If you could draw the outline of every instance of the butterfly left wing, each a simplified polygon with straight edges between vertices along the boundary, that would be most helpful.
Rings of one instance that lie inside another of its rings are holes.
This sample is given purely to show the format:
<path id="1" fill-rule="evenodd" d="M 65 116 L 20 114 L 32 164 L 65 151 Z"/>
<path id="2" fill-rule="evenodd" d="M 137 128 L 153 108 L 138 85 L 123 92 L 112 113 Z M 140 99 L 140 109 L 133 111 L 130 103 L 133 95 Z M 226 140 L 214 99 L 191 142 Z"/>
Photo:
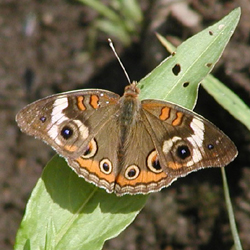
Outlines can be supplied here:
<path id="1" fill-rule="evenodd" d="M 230 163 L 237 156 L 237 150 L 233 142 L 221 131 L 211 123 L 202 117 L 193 112 L 168 102 L 152 100 L 142 100 L 142 106 L 143 114 L 148 123 L 147 127 L 155 144 L 156 149 L 159 156 L 160 165 L 164 171 L 172 176 L 184 176 L 190 172 L 203 168 L 210 167 L 221 167 Z"/>

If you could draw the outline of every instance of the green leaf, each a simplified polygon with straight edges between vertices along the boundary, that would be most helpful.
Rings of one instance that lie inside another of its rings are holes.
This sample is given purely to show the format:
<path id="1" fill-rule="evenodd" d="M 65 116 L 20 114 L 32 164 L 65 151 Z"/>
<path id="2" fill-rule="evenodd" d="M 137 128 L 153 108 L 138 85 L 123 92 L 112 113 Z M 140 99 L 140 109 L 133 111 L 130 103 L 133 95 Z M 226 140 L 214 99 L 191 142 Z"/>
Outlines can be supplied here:
<path id="1" fill-rule="evenodd" d="M 118 14 L 107 6 L 107 4 L 103 4 L 101 1 L 97 0 L 80 0 L 78 1 L 90 7 L 95 10 L 101 15 L 102 15 L 111 21 L 116 22 L 120 22 L 120 19 L 119 14 Z"/>
<path id="2" fill-rule="evenodd" d="M 30 249 L 66 249 L 69 245 L 71 250 L 90 249 L 101 249 L 105 241 L 110 238 L 114 237 L 131 223 L 144 205 L 147 199 L 146 195 L 139 195 L 133 196 L 127 195 L 119 197 L 113 194 L 108 194 L 105 190 L 98 188 L 79 177 L 68 167 L 66 162 L 60 156 L 55 156 L 47 165 L 33 192 L 27 205 L 26 212 L 17 235 L 15 249 L 23 249 L 23 246 L 28 244 Z"/>
<path id="3" fill-rule="evenodd" d="M 139 82 L 139 87 L 143 90 L 140 96 L 141 100 L 146 98 L 167 100 L 178 104 L 192 110 L 196 102 L 198 87 L 201 81 L 212 69 L 220 57 L 225 47 L 233 33 L 239 20 L 240 14 L 240 8 L 237 8 L 220 21 L 185 41 L 178 47 L 174 54 L 166 59 L 148 75 Z M 180 69 L 178 74 L 178 68 Z"/>
<path id="4" fill-rule="evenodd" d="M 221 82 L 217 79 L 211 75 L 209 75 L 203 80 L 202 81 L 202 85 L 205 90 L 225 109 L 233 116 L 243 124 L 250 130 L 250 108 L 231 90 Z M 163 37 L 161 35 L 157 34 L 157 36 L 161 43 L 166 47 L 168 51 L 174 51 L 175 49 L 176 48 Z M 238 20 L 238 18 L 235 19 Z"/>
<path id="5" fill-rule="evenodd" d="M 139 5 L 137 0 L 125 0 L 127 1 L 121 0 L 113 0 L 111 3 L 111 4 L 117 12 L 118 11 L 122 15 L 122 19 L 125 23 L 125 25 L 128 31 L 133 32 L 137 30 L 138 29 L 138 25 L 140 25 L 143 19 L 142 12 Z"/>
<path id="6" fill-rule="evenodd" d="M 128 44 L 132 41 L 129 40 L 131 39 L 130 35 L 126 30 L 125 28 L 121 26 L 123 24 L 119 23 L 115 23 L 115 25 L 113 22 L 106 19 L 98 19 L 100 20 L 96 20 L 94 24 L 94 27 L 103 32 L 108 34 L 112 34 L 112 37 L 115 37 L 120 39 L 124 44 Z"/>
<path id="7" fill-rule="evenodd" d="M 140 8 L 137 0 L 128 0 L 124 1 L 116 0 L 111 1 L 108 3 L 103 3 L 98 0 L 77 0 L 95 10 L 98 14 L 102 16 L 101 18 L 98 18 L 91 23 L 93 24 L 92 28 L 95 28 L 104 32 L 110 36 L 116 37 L 119 40 L 126 46 L 130 45 L 133 39 L 133 37 L 137 38 L 139 34 L 139 30 L 140 30 L 143 17 L 142 12 Z"/>
<path id="8" fill-rule="evenodd" d="M 203 80 L 202 85 L 209 94 L 214 97 L 215 100 L 225 109 L 238 120 L 243 124 L 250 130 L 250 108 L 232 91 L 228 88 L 222 83 L 211 75 L 209 75 Z"/>
<path id="9" fill-rule="evenodd" d="M 227 208 L 228 212 L 230 225 L 234 241 L 234 248 L 232 249 L 238 250 L 242 250 L 241 242 L 239 236 L 235 220 L 235 218 L 232 205 L 230 196 L 229 191 L 229 187 L 228 187 L 226 175 L 225 168 L 221 168 L 221 169 L 223 184 L 224 194 Z"/>

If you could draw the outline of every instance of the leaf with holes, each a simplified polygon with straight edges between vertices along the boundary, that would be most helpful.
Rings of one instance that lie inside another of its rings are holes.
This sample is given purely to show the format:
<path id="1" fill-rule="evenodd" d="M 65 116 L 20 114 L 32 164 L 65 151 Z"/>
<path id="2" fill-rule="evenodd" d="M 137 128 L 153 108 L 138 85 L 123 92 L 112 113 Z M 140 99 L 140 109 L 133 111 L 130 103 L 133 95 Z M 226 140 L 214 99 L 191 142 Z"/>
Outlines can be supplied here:
<path id="1" fill-rule="evenodd" d="M 237 8 L 220 21 L 190 38 L 181 44 L 171 56 L 166 59 L 148 75 L 139 82 L 139 88 L 142 89 L 140 97 L 142 99 L 150 98 L 153 99 L 160 99 L 176 103 L 186 108 L 193 109 L 197 99 L 197 93 L 199 84 L 202 80 L 212 69 L 220 57 L 225 47 L 233 33 L 236 27 L 240 17 L 240 8 Z"/>

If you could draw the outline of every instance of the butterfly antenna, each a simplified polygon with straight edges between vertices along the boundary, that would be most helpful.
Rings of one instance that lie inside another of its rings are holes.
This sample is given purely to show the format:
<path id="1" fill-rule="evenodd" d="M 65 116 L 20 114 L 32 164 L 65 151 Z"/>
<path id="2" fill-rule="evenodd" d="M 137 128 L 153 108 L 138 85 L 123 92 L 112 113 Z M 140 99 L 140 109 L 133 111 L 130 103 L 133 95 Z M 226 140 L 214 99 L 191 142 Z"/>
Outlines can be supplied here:
<path id="1" fill-rule="evenodd" d="M 130 84 L 131 82 L 131 81 L 127 72 L 117 53 L 115 49 L 111 39 L 109 37 L 108 39 L 109 45 L 114 53 L 120 65 L 124 72 L 127 79 Z"/>

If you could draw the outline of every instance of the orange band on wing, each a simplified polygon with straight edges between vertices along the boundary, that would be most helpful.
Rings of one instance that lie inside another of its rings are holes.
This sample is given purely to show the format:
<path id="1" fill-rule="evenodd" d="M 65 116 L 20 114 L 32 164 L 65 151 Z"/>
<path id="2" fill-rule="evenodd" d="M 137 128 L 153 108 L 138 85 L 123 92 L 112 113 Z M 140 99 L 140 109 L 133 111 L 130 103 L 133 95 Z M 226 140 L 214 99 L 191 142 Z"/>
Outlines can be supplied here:
<path id="1" fill-rule="evenodd" d="M 87 109 L 86 108 L 84 104 L 83 103 L 84 97 L 83 96 L 79 96 L 78 98 L 77 96 L 77 107 L 81 110 L 83 111 Z"/>
<path id="2" fill-rule="evenodd" d="M 162 172 L 157 174 L 147 171 L 141 171 L 139 175 L 136 179 L 132 180 L 129 180 L 124 177 L 125 176 L 120 175 L 117 177 L 116 182 L 116 183 L 122 187 L 127 185 L 134 186 L 138 184 L 139 183 L 147 185 L 151 183 L 155 183 L 158 182 L 163 179 L 165 179 L 169 176 L 166 173 Z"/>
<path id="3" fill-rule="evenodd" d="M 99 162 L 97 161 L 92 160 L 88 159 L 79 158 L 75 160 L 79 165 L 80 167 L 85 169 L 90 173 L 95 175 L 99 178 L 101 179 L 105 179 L 106 181 L 110 183 L 114 182 L 115 178 L 115 176 L 113 172 L 109 173 L 111 174 L 106 174 L 102 172 L 101 171 L 99 166 Z"/>
<path id="4" fill-rule="evenodd" d="M 181 124 L 182 122 L 183 113 L 181 112 L 177 112 L 176 114 L 176 118 L 172 121 L 172 125 L 175 126 L 177 126 Z"/>
<path id="5" fill-rule="evenodd" d="M 170 161 L 171 162 L 167 162 L 168 169 L 169 168 L 170 168 L 174 170 L 177 170 L 182 168 L 183 166 L 184 165 L 180 164 Z"/>
<path id="6" fill-rule="evenodd" d="M 159 117 L 160 119 L 164 121 L 168 119 L 170 115 L 170 111 L 171 109 L 167 107 L 165 107 L 161 109 L 161 113 Z"/>
<path id="7" fill-rule="evenodd" d="M 99 106 L 99 97 L 96 95 L 91 95 L 90 98 L 90 105 L 95 109 L 97 109 Z"/>

